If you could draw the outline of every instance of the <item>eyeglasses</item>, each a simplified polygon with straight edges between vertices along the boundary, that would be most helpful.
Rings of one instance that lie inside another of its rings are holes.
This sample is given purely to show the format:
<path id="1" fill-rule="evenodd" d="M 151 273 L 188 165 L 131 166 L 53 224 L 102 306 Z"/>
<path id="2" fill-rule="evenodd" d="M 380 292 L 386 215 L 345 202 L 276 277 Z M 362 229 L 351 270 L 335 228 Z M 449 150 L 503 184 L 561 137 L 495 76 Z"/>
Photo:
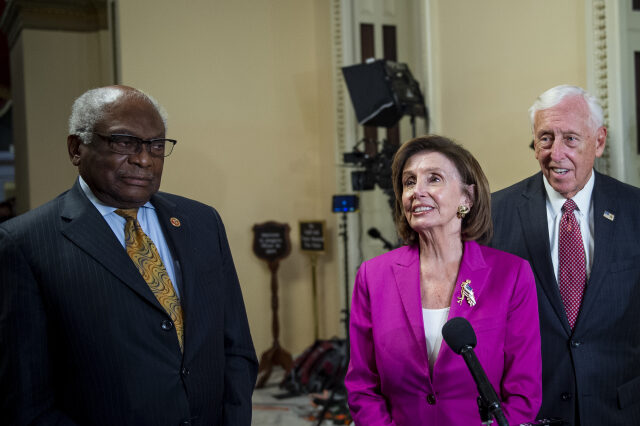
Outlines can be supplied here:
<path id="1" fill-rule="evenodd" d="M 107 141 L 111 150 L 116 153 L 126 155 L 130 155 L 139 154 L 142 150 L 142 145 L 145 144 L 149 147 L 147 150 L 151 156 L 158 157 L 166 157 L 171 154 L 174 146 L 177 142 L 176 140 L 163 138 L 143 139 L 132 135 L 122 134 L 117 134 L 105 135 L 94 132 L 90 132 L 96 135 Z"/>

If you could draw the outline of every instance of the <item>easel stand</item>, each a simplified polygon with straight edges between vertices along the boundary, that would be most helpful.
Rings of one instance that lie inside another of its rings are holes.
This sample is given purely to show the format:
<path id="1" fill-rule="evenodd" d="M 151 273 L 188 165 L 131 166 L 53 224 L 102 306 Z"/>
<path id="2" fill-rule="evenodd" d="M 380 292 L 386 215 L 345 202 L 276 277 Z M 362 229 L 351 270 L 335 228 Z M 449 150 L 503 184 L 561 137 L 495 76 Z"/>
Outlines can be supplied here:
<path id="1" fill-rule="evenodd" d="M 262 354 L 259 366 L 258 374 L 259 378 L 255 388 L 262 388 L 266 383 L 271 373 L 274 366 L 281 366 L 285 371 L 285 375 L 289 373 L 293 365 L 291 354 L 281 347 L 279 342 L 278 297 L 278 289 L 277 272 L 279 265 L 279 260 L 268 261 L 268 265 L 271 272 L 271 290 L 272 324 L 273 346 Z"/>
<path id="2" fill-rule="evenodd" d="M 318 308 L 317 285 L 317 262 L 318 256 L 315 254 L 311 254 L 309 255 L 311 266 L 312 292 L 312 304 L 314 323 L 314 341 L 318 341 L 319 337 L 319 319 Z"/>

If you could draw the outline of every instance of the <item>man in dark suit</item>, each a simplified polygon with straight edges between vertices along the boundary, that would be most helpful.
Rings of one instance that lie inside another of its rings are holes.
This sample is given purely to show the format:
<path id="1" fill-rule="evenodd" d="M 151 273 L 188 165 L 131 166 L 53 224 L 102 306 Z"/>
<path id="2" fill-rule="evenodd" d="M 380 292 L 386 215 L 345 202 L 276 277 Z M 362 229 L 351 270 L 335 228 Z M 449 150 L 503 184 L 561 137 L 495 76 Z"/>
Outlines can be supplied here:
<path id="1" fill-rule="evenodd" d="M 580 88 L 573 86 L 557 86 L 543 93 L 529 110 L 534 136 L 535 154 L 542 171 L 493 195 L 492 210 L 495 231 L 491 245 L 529 260 L 537 283 L 543 358 L 543 401 L 539 417 L 563 417 L 571 425 L 640 425 L 640 290 L 640 218 L 640 190 L 594 171 L 594 160 L 603 154 L 607 132 L 603 124 L 603 112 L 596 99 Z"/>
<path id="2" fill-rule="evenodd" d="M 251 396 L 257 373 L 257 363 L 237 276 L 220 216 L 209 206 L 175 195 L 158 192 L 165 156 L 169 155 L 176 141 L 165 138 L 166 120 L 164 112 L 154 99 L 131 87 L 114 86 L 90 90 L 75 101 L 69 125 L 68 154 L 81 175 L 73 187 L 45 205 L 0 224 L 0 423 L 22 425 L 249 425 L 251 421 Z"/>

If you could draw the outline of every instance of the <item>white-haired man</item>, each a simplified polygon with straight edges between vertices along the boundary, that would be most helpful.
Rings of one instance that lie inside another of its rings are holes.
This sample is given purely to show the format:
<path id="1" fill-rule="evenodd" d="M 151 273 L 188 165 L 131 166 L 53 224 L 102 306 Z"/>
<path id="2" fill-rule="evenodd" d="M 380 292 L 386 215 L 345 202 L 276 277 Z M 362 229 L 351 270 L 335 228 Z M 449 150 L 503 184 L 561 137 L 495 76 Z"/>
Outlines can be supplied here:
<path id="1" fill-rule="evenodd" d="M 257 373 L 257 363 L 238 280 L 221 219 L 215 209 L 184 197 L 158 192 L 165 159 L 177 141 L 166 138 L 166 116 L 155 100 L 132 87 L 112 86 L 87 91 L 74 102 L 67 145 L 71 163 L 78 167 L 79 178 L 73 187 L 45 205 L 0 225 L 0 411 L 3 425 L 249 425 L 251 421 L 251 396 Z"/>
<path id="2" fill-rule="evenodd" d="M 640 230 L 640 190 L 597 172 L 593 169 L 595 158 L 601 156 L 605 147 L 607 131 L 603 124 L 603 111 L 594 97 L 579 87 L 564 85 L 552 88 L 542 94 L 529 110 L 534 139 L 535 156 L 540 165 L 541 172 L 494 194 L 492 204 L 494 231 L 492 246 L 518 255 L 530 261 L 537 282 L 543 364 L 543 401 L 539 417 L 561 417 L 573 426 L 640 425 L 640 304 L 640 245 L 637 241 Z"/>

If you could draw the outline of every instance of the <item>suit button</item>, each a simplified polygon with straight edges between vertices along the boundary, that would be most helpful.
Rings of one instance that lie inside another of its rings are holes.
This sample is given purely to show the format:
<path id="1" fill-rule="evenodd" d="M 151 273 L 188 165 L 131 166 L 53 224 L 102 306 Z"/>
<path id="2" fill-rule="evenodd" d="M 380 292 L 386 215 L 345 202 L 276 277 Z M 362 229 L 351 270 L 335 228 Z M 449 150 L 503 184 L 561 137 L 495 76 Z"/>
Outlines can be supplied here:
<path id="1" fill-rule="evenodd" d="M 182 422 L 178 425 L 181 426 L 191 426 L 192 424 L 193 423 L 189 420 L 186 420 Z"/>
<path id="2" fill-rule="evenodd" d="M 580 346 L 583 343 L 579 341 L 572 340 L 570 344 L 572 348 L 576 348 Z"/>
<path id="3" fill-rule="evenodd" d="M 169 320 L 163 320 L 161 324 L 162 329 L 166 331 L 171 330 L 173 327 L 173 322 Z"/>
<path id="4" fill-rule="evenodd" d="M 188 376 L 190 374 L 190 370 L 188 368 L 184 367 L 181 370 L 182 377 L 183 376 Z"/>
<path id="5" fill-rule="evenodd" d="M 433 405 L 436 403 L 436 399 L 434 394 L 430 394 L 427 396 L 427 400 L 428 404 Z"/>
<path id="6" fill-rule="evenodd" d="M 564 393 L 562 393 L 561 398 L 563 401 L 567 401 L 571 399 L 572 395 L 570 393 L 566 392 Z"/>

